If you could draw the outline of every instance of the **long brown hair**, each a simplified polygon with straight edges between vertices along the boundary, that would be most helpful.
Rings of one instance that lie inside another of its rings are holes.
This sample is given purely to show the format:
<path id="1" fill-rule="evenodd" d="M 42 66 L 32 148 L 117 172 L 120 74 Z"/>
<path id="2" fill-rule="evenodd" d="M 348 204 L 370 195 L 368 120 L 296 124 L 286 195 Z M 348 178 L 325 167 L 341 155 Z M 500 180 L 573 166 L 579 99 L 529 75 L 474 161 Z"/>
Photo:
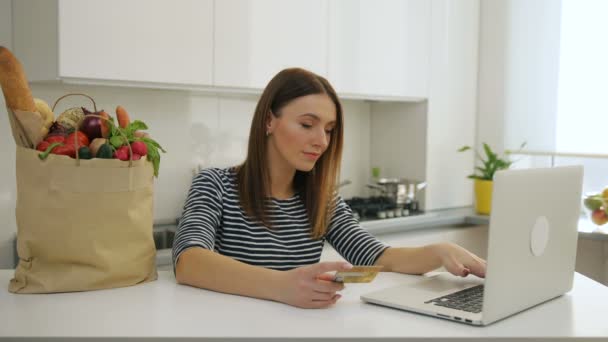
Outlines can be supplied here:
<path id="1" fill-rule="evenodd" d="M 326 94 L 334 102 L 336 109 L 336 120 L 327 149 L 317 161 L 313 169 L 309 172 L 304 172 L 297 170 L 293 180 L 295 189 L 300 192 L 303 198 L 311 227 L 311 236 L 316 239 L 321 238 L 326 232 L 335 205 L 334 198 L 337 181 L 339 175 L 343 143 L 343 113 L 341 104 L 334 89 L 326 79 L 309 71 L 298 68 L 289 68 L 281 71 L 269 82 L 257 104 L 251 126 L 248 145 L 248 152 L 245 162 L 236 168 L 238 183 L 239 198 L 243 208 L 250 217 L 256 219 L 267 227 L 273 228 L 267 217 L 266 211 L 270 195 L 270 175 L 267 162 L 267 145 L 266 126 L 268 114 L 280 116 L 280 110 L 291 101 L 299 97 L 314 94 Z"/>

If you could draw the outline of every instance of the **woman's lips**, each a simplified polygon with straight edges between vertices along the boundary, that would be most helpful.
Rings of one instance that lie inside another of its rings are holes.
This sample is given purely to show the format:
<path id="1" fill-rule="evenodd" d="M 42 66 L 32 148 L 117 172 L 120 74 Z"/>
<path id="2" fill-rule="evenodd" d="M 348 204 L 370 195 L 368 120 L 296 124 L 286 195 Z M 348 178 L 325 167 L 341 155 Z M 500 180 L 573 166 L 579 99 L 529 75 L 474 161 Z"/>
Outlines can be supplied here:
<path id="1" fill-rule="evenodd" d="M 319 158 L 320 154 L 318 153 L 311 153 L 303 152 L 303 153 L 307 158 L 311 160 L 315 160 Z"/>

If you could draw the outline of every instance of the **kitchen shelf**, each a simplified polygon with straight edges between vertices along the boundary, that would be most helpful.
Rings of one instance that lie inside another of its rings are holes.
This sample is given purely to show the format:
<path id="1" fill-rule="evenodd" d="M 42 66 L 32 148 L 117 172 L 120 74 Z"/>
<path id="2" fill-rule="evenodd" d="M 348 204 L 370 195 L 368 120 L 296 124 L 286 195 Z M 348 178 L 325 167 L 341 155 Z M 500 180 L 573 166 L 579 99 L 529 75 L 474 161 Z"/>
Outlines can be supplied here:
<path id="1" fill-rule="evenodd" d="M 99 79 L 71 78 L 66 77 L 53 81 L 33 81 L 32 84 L 56 84 L 75 85 L 98 86 L 150 89 L 184 91 L 196 94 L 230 97 L 239 97 L 258 98 L 262 93 L 262 89 L 258 88 L 214 86 L 206 86 L 190 84 L 161 83 L 124 80 L 109 80 Z M 341 100 L 357 100 L 379 102 L 414 103 L 426 101 L 426 98 L 420 97 L 396 96 L 365 94 L 342 93 L 337 93 Z"/>

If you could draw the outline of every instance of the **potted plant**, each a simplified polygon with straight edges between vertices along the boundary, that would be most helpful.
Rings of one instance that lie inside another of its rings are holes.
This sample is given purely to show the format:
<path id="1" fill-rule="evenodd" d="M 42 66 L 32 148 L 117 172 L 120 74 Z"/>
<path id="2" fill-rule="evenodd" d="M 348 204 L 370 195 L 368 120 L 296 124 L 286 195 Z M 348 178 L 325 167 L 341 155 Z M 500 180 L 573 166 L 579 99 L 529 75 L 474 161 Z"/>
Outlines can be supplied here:
<path id="1" fill-rule="evenodd" d="M 478 151 L 475 151 L 477 159 L 481 161 L 482 165 L 475 168 L 476 172 L 467 177 L 474 180 L 475 198 L 475 204 L 476 212 L 480 214 L 488 215 L 490 214 L 492 198 L 492 188 L 494 175 L 497 171 L 507 169 L 511 166 L 513 162 L 508 160 L 506 157 L 514 152 L 507 150 L 505 152 L 505 157 L 498 156 L 490 147 L 487 143 L 483 143 L 483 148 L 486 155 L 485 159 Z M 472 150 L 471 146 L 463 146 L 457 152 L 463 152 L 468 150 Z M 518 153 L 526 145 L 525 141 L 520 147 Z"/>

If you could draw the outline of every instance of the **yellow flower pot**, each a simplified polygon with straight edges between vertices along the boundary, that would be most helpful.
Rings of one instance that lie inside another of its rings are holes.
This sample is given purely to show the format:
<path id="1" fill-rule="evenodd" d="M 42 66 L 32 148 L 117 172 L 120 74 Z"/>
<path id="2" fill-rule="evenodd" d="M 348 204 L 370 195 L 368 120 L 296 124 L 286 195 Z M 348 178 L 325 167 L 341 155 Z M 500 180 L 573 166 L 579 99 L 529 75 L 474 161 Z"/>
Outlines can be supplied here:
<path id="1" fill-rule="evenodd" d="M 477 214 L 489 215 L 491 210 L 492 194 L 492 190 L 493 182 L 490 180 L 475 179 L 474 183 L 475 195 L 475 206 Z"/>

